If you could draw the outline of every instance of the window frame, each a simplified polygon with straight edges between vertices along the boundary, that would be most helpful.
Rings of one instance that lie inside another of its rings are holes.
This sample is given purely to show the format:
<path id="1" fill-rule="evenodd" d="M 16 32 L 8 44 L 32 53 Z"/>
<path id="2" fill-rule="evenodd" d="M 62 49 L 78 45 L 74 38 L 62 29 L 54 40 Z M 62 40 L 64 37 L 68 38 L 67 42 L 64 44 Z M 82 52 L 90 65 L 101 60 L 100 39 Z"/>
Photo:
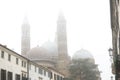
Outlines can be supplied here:
<path id="1" fill-rule="evenodd" d="M 12 55 L 8 54 L 8 61 L 11 61 L 11 56 Z"/>
<path id="2" fill-rule="evenodd" d="M 19 63 L 19 59 L 17 57 L 16 59 L 16 63 L 18 66 Z"/>
<path id="3" fill-rule="evenodd" d="M 4 53 L 6 52 L 2 51 L 1 52 L 1 58 L 4 58 L 5 53 L 4 55 Z"/>

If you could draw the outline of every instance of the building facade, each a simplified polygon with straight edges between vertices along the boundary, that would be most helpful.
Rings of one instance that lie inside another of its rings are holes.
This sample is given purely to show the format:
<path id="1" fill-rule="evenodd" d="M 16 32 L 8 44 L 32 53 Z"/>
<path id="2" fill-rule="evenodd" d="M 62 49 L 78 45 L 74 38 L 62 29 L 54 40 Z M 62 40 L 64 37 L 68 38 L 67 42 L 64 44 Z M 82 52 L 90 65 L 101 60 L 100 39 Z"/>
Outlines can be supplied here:
<path id="1" fill-rule="evenodd" d="M 120 12 L 119 14 L 120 10 L 119 6 L 120 8 L 120 4 L 119 0 L 110 0 L 110 10 L 111 24 L 112 38 L 113 53 L 113 61 L 111 67 L 112 65 L 112 73 L 114 74 L 118 72 L 115 72 L 119 70 L 116 69 L 117 64 L 116 66 L 116 62 L 118 62 L 117 60 L 118 58 L 117 59 L 118 55 L 120 55 L 120 51 L 119 53 L 120 49 L 120 27 L 119 29 L 120 23 L 119 25 L 120 21 Z"/>
<path id="2" fill-rule="evenodd" d="M 26 80 L 28 76 L 27 71 L 28 73 L 27 68 L 27 61 L 29 61 L 25 58 L 17 54 L 11 50 L 2 45 L 0 45 L 0 65 L 1 63 L 0 68 L 0 75 L 1 79 L 0 80 Z"/>
<path id="3" fill-rule="evenodd" d="M 45 67 L 31 61 L 25 57 L 20 55 L 17 53 L 11 50 L 5 46 L 0 44 L 0 65 L 1 63 L 0 68 L 0 80 L 62 80 L 64 79 L 64 75 L 60 74 L 59 72 Z M 61 78 L 56 79 L 52 78 L 52 74 L 53 76 L 54 74 L 60 77 Z"/>

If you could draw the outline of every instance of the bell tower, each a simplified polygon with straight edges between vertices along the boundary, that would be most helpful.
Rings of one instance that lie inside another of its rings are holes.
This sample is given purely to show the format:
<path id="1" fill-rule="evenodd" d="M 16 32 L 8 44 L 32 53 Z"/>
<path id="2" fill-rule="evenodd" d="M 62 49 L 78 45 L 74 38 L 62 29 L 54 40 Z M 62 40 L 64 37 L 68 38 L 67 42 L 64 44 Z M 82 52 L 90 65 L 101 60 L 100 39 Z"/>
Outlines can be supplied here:
<path id="1" fill-rule="evenodd" d="M 66 21 L 64 16 L 63 13 L 60 13 L 57 21 L 57 31 L 56 35 L 57 33 L 56 39 L 57 37 L 56 41 L 57 40 L 58 56 L 58 62 L 57 67 L 59 71 L 63 73 L 67 78 L 68 76 L 68 67 L 67 67 L 69 64 L 69 60 L 67 46 L 67 40 L 66 25 Z"/>
<path id="2" fill-rule="evenodd" d="M 25 17 L 22 25 L 21 30 L 22 35 L 21 36 L 21 54 L 24 56 L 26 56 L 26 54 L 30 49 L 30 25 L 29 25 L 27 17 Z"/>

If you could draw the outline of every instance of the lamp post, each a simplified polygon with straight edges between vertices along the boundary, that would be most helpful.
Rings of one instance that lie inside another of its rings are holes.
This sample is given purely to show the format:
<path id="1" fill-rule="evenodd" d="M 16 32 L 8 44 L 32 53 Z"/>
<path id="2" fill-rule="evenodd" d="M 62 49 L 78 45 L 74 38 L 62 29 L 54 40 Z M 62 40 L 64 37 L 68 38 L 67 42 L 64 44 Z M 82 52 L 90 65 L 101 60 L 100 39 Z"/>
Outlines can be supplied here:
<path id="1" fill-rule="evenodd" d="M 108 49 L 110 58 L 112 63 L 113 63 L 113 50 L 114 49 L 110 48 Z"/>
<path id="2" fill-rule="evenodd" d="M 113 76 L 111 76 L 111 80 L 113 80 Z"/>
<path id="3" fill-rule="evenodd" d="M 114 53 L 113 54 L 113 49 L 109 48 L 108 52 L 109 50 L 109 55 L 111 59 L 114 66 L 115 74 L 115 80 L 120 80 L 120 77 L 119 79 L 120 76 L 119 77 L 120 74 L 120 67 L 119 69 L 120 65 L 119 55 Z M 112 66 L 112 68 L 113 68 L 113 67 Z"/>

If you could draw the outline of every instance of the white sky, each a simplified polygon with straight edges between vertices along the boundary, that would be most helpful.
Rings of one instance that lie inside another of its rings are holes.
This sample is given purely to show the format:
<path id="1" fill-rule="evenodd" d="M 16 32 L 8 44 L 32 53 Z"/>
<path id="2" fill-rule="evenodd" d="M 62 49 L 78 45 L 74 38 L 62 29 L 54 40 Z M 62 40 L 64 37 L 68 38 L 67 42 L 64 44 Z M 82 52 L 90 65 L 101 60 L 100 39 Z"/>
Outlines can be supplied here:
<path id="1" fill-rule="evenodd" d="M 31 46 L 34 47 L 38 44 L 40 45 L 49 40 L 53 41 L 54 39 L 57 23 L 56 25 L 58 14 L 61 10 L 63 12 L 67 21 L 67 25 L 68 45 L 69 55 L 73 55 L 76 51 L 82 48 L 87 50 L 91 52 L 95 58 L 96 62 L 99 66 L 99 68 L 102 72 L 101 77 L 102 75 L 102 80 L 110 80 L 111 72 L 110 60 L 108 53 L 108 48 L 111 47 L 112 43 L 111 39 L 112 35 L 111 36 L 110 17 L 109 0 L 0 0 L 0 43 L 6 45 L 11 49 L 13 49 L 17 52 L 20 53 L 21 43 L 21 26 L 23 22 L 23 18 L 27 15 L 31 28 Z"/>

